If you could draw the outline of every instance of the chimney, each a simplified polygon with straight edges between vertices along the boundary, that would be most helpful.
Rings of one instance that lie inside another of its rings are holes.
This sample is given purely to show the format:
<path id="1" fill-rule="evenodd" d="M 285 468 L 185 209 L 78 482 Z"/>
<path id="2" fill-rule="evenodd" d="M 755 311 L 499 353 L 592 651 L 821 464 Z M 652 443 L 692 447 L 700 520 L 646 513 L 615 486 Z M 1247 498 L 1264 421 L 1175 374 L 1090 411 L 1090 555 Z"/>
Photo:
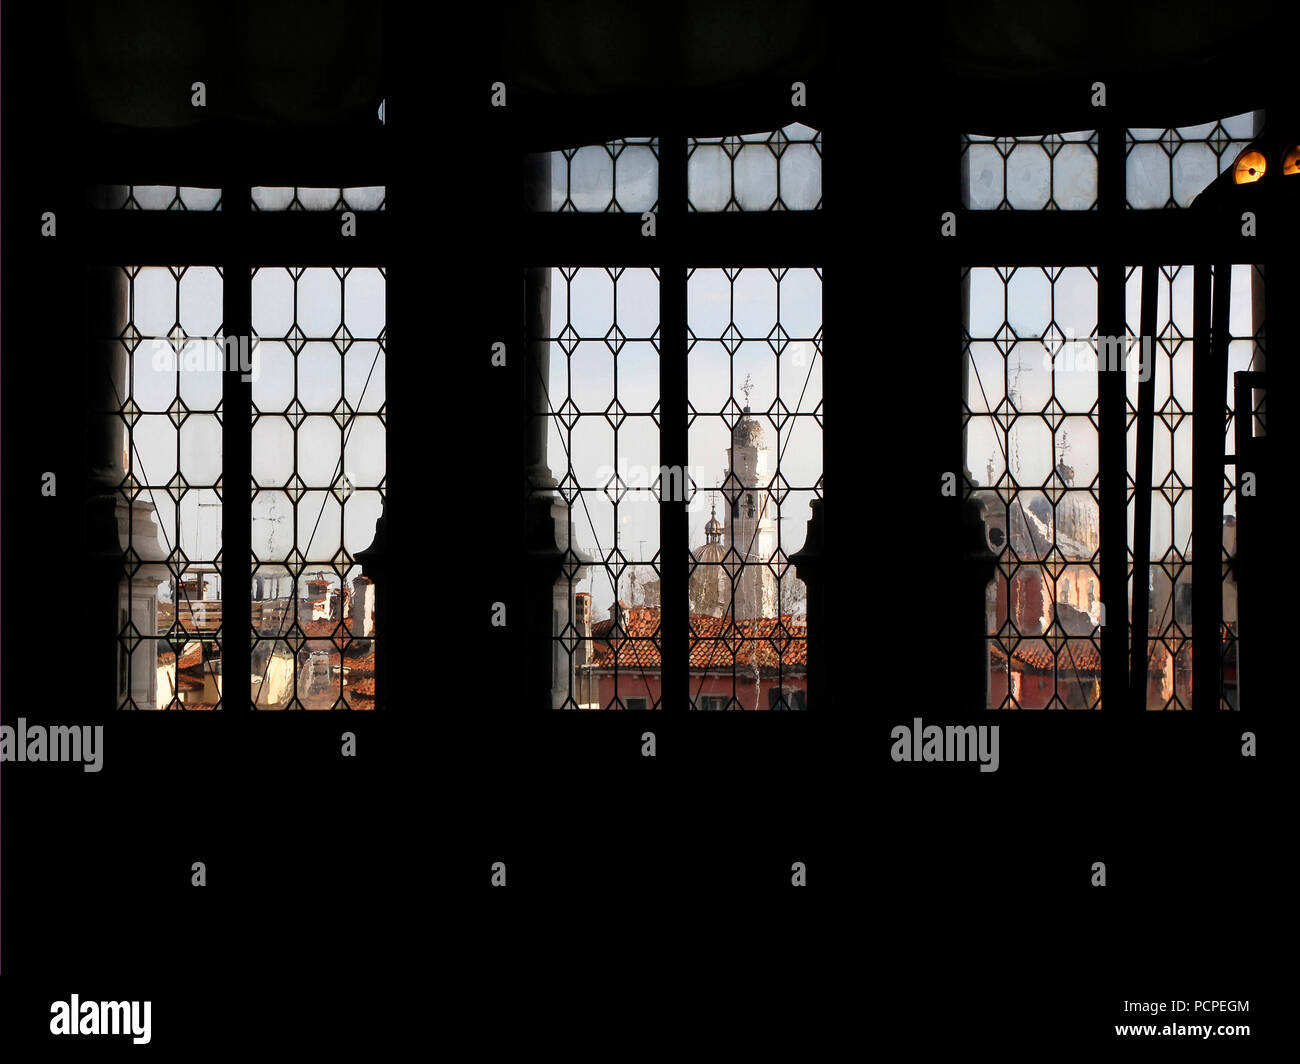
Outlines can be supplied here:
<path id="1" fill-rule="evenodd" d="M 375 633 L 375 586 L 372 580 L 364 576 L 358 576 L 353 580 L 350 602 L 351 630 L 354 637 L 373 637 Z"/>
<path id="2" fill-rule="evenodd" d="M 592 633 L 591 610 L 591 597 L 589 593 L 579 592 L 575 594 L 574 612 L 575 626 L 581 637 L 581 641 L 575 651 L 574 662 L 575 666 L 579 666 L 589 664 L 592 658 L 591 637 Z"/>

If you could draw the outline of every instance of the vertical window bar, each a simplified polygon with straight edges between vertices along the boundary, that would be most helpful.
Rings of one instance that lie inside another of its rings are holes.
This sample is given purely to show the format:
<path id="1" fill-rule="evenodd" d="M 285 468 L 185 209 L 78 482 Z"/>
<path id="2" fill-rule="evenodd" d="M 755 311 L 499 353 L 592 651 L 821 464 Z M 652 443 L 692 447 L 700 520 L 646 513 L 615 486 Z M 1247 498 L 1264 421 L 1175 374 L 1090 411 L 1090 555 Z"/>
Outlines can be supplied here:
<path id="1" fill-rule="evenodd" d="M 1109 258 L 1100 263 L 1098 275 L 1098 310 L 1099 360 L 1098 371 L 1100 508 L 1100 578 L 1102 603 L 1105 613 L 1101 630 L 1102 707 L 1112 709 L 1121 704 L 1128 685 L 1127 576 L 1127 507 L 1126 380 L 1123 365 L 1109 369 L 1101 362 L 1108 339 L 1118 339 L 1121 347 L 1125 333 L 1125 266 L 1121 259 Z M 1111 121 L 1100 130 L 1099 177 L 1099 211 L 1118 220 L 1125 203 L 1124 126 Z"/>
<path id="2" fill-rule="evenodd" d="M 1225 472 L 1223 426 L 1219 418 L 1207 415 L 1225 409 L 1226 400 L 1231 279 L 1231 263 L 1216 263 L 1211 277 L 1208 266 L 1198 266 L 1194 291 L 1194 346 L 1193 396 L 1195 406 L 1208 414 L 1193 420 L 1193 483 L 1202 489 L 1193 491 L 1193 555 L 1192 707 L 1195 712 L 1218 711 L 1221 697 L 1221 649 L 1223 616 L 1221 555 L 1223 511 L 1221 489 Z"/>
<path id="3" fill-rule="evenodd" d="M 1154 430 L 1155 368 L 1159 266 L 1152 264 L 1142 266 L 1140 322 L 1137 352 L 1146 350 L 1141 346 L 1150 338 L 1151 349 L 1149 373 L 1138 384 L 1134 513 L 1132 599 L 1130 628 L 1132 652 L 1129 709 L 1133 712 L 1145 712 L 1147 699 L 1149 613 L 1150 593 L 1149 588 Z"/>
<path id="4" fill-rule="evenodd" d="M 660 136 L 659 197 L 656 239 L 663 254 L 660 284 L 660 469 L 682 471 L 674 478 L 682 487 L 682 496 L 689 496 L 695 488 L 688 482 L 687 277 L 682 230 L 687 208 L 687 136 L 684 128 L 666 128 Z M 687 497 L 674 498 L 663 484 L 660 502 L 662 608 L 659 634 L 662 665 L 662 709 L 671 712 L 687 712 L 690 707 L 688 641 L 688 576 L 690 556 Z"/>
<path id="5" fill-rule="evenodd" d="M 221 640 L 223 708 L 236 713 L 256 709 L 248 692 L 252 645 L 251 578 L 251 421 L 252 409 L 251 382 L 243 379 L 239 358 L 251 342 L 251 289 L 252 265 L 246 248 L 252 188 L 248 184 L 223 187 L 222 199 L 226 220 L 227 241 L 224 258 L 223 335 L 226 340 L 223 374 L 223 445 L 221 570 L 224 601 Z"/>

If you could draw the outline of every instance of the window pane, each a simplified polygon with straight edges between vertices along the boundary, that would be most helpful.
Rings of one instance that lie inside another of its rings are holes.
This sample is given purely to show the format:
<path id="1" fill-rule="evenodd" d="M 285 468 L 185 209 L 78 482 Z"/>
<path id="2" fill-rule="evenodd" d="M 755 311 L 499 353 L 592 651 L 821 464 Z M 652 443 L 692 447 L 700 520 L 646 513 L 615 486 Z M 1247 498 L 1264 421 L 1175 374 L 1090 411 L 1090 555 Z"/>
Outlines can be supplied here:
<path id="1" fill-rule="evenodd" d="M 252 209 L 256 211 L 299 210 L 340 211 L 386 211 L 386 186 L 334 187 L 304 187 L 254 186 L 252 190 Z"/>
<path id="2" fill-rule="evenodd" d="M 216 267 L 126 267 L 111 273 L 121 309 L 118 335 L 108 339 L 106 369 L 112 380 L 112 417 L 121 443 L 117 471 L 121 478 L 117 517 L 120 540 L 126 554 L 119 594 L 119 707 L 127 709 L 217 709 L 223 696 L 220 642 L 222 588 L 218 560 L 221 544 L 221 379 L 227 356 L 221 330 L 223 277 Z"/>
<path id="3" fill-rule="evenodd" d="M 255 633 L 251 698 L 260 709 L 371 709 L 375 707 L 375 585 L 363 575 L 356 556 L 372 543 L 386 493 L 386 404 L 385 400 L 386 272 L 383 268 L 273 268 L 253 270 L 251 307 L 254 336 L 252 463 L 253 624 Z"/>
<path id="4" fill-rule="evenodd" d="M 1097 381 L 1097 274 L 1093 267 L 1001 267 L 964 270 L 966 336 L 963 411 L 967 491 L 982 505 L 990 544 L 998 555 L 997 572 L 986 594 L 989 658 L 989 707 L 994 708 L 1099 708 L 1101 700 Z"/>
<path id="5" fill-rule="evenodd" d="M 687 505 L 692 556 L 689 581 L 690 665 L 692 709 L 803 709 L 806 689 L 807 647 L 806 588 L 788 559 L 805 543 L 811 503 L 822 491 L 822 353 L 820 269 L 697 269 L 690 272 L 688 286 L 689 479 L 698 489 Z"/>
<path id="6" fill-rule="evenodd" d="M 549 165 L 540 168 L 549 174 L 549 194 L 543 189 L 534 191 L 533 208 L 554 211 L 595 212 L 652 212 L 658 207 L 658 138 L 624 138 L 597 145 L 589 145 L 552 152 L 533 158 L 549 160 Z"/>
<path id="7" fill-rule="evenodd" d="M 1236 455 L 1236 411 L 1252 418 L 1251 436 L 1264 435 L 1263 393 L 1257 390 L 1238 395 L 1235 389 L 1235 373 L 1242 371 L 1263 371 L 1266 365 L 1264 348 L 1265 316 L 1264 266 L 1238 265 L 1232 266 L 1232 282 L 1227 400 L 1227 425 L 1225 433 L 1225 455 Z M 1239 710 L 1239 621 L 1235 567 L 1237 517 L 1236 492 L 1238 471 L 1234 463 L 1225 466 L 1223 553 L 1223 682 L 1221 708 Z"/>
<path id="8" fill-rule="evenodd" d="M 90 189 L 89 198 L 91 206 L 98 209 L 158 210 L 221 210 L 221 189 L 183 186 L 139 185 L 97 185 Z"/>
<path id="9" fill-rule="evenodd" d="M 1155 418 L 1153 433 L 1150 572 L 1149 579 L 1147 708 L 1151 710 L 1192 708 L 1191 638 L 1192 536 L 1192 435 L 1195 414 L 1192 399 L 1192 331 L 1194 266 L 1162 266 L 1159 273 L 1156 332 L 1151 348 L 1154 356 Z M 1229 356 L 1224 454 L 1235 454 L 1235 417 L 1234 372 L 1263 369 L 1264 298 L 1262 267 L 1239 264 L 1232 267 Z M 1237 656 L 1238 622 L 1235 572 L 1231 564 L 1236 547 L 1236 470 L 1232 464 L 1225 466 L 1222 544 L 1223 624 L 1221 708 L 1237 709 Z M 1128 470 L 1130 489 L 1135 486 L 1138 376 L 1136 361 L 1128 369 Z M 1127 316 L 1130 341 L 1138 342 L 1143 267 L 1129 267 L 1127 285 Z M 1129 502 L 1129 592 L 1132 617 L 1134 506 Z M 1252 397 L 1240 397 L 1247 407 Z"/>
<path id="10" fill-rule="evenodd" d="M 533 483 L 533 497 L 548 500 L 558 545 L 565 551 L 562 574 L 553 594 L 552 707 L 571 709 L 657 709 L 661 702 L 659 531 L 659 501 L 662 490 L 680 491 L 677 477 L 659 467 L 659 279 L 656 269 L 557 268 L 548 270 L 550 294 L 548 335 L 531 337 L 529 374 L 540 384 L 540 398 L 531 416 L 546 425 L 546 460 L 554 485 Z"/>
<path id="11" fill-rule="evenodd" d="M 1135 209 L 1185 208 L 1210 184 L 1231 165 L 1238 155 L 1263 129 L 1263 111 L 1253 111 L 1200 125 L 1174 128 L 1131 128 L 1126 131 L 1126 173 L 1127 207 Z"/>
<path id="12" fill-rule="evenodd" d="M 1098 139 L 1096 130 L 1038 136 L 1002 137 L 962 135 L 962 191 L 964 208 L 980 210 L 1091 210 L 1097 207 Z"/>
<path id="13" fill-rule="evenodd" d="M 1151 353 L 1154 382 L 1154 411 L 1151 491 L 1149 601 L 1147 618 L 1132 617 L 1134 501 L 1128 504 L 1130 624 L 1146 623 L 1149 639 L 1147 709 L 1191 709 L 1192 703 L 1191 642 L 1192 535 L 1193 323 L 1194 266 L 1159 267 L 1155 336 L 1145 344 Z M 1130 493 L 1135 488 L 1137 473 L 1137 414 L 1140 377 L 1144 370 L 1139 357 L 1133 357 L 1126 366 L 1128 471 Z M 1127 341 L 1135 355 L 1142 340 L 1140 332 L 1142 267 L 1127 269 L 1126 316 Z"/>
<path id="14" fill-rule="evenodd" d="M 688 209 L 696 211 L 812 210 L 821 208 L 821 132 L 795 122 L 778 130 L 740 136 L 693 138 L 688 139 Z"/>

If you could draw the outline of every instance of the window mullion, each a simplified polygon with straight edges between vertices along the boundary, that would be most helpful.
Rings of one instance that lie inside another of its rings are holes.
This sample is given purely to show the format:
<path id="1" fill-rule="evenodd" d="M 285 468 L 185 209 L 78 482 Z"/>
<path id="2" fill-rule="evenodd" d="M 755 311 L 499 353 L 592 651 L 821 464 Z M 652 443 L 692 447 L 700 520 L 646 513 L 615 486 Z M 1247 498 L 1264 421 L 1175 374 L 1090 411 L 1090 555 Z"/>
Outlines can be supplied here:
<path id="1" fill-rule="evenodd" d="M 1098 442 L 1101 603 L 1104 611 L 1100 633 L 1102 706 L 1114 711 L 1125 703 L 1128 687 L 1128 579 L 1126 393 L 1126 376 L 1122 366 L 1106 370 L 1098 360 Z M 1098 339 L 1125 336 L 1125 264 L 1119 249 L 1123 243 L 1118 238 L 1126 222 L 1125 202 L 1124 123 L 1112 122 L 1099 129 L 1099 214 L 1107 253 L 1098 264 Z"/>
<path id="2" fill-rule="evenodd" d="M 1131 650 L 1129 711 L 1146 712 L 1149 656 L 1149 589 L 1153 467 L 1155 374 L 1153 370 L 1139 381 L 1138 392 L 1134 488 L 1133 573 L 1131 617 Z M 1142 268 L 1139 345 L 1151 336 L 1151 359 L 1155 358 L 1157 322 L 1159 264 L 1146 264 Z"/>
<path id="3" fill-rule="evenodd" d="M 1232 263 L 1220 260 L 1211 276 L 1208 265 L 1198 265 L 1194 288 L 1193 387 L 1192 552 L 1192 709 L 1197 712 L 1217 713 L 1222 695 L 1222 657 L 1223 596 L 1222 571 L 1224 454 L 1224 418 L 1226 398 Z"/>
<path id="4" fill-rule="evenodd" d="M 231 352 L 251 351 L 251 287 L 250 220 L 251 186 L 245 185 L 223 187 L 222 209 L 227 225 L 223 272 L 223 334 L 227 356 L 223 372 L 222 403 L 222 539 L 221 556 L 222 612 L 221 643 L 222 667 L 222 708 L 233 713 L 254 710 L 249 685 L 252 659 L 251 582 L 251 383 L 239 367 L 240 358 L 229 358 Z M 230 673 L 231 685 L 224 684 L 225 674 Z"/>
<path id="5" fill-rule="evenodd" d="M 658 230 L 662 260 L 660 283 L 660 469 L 681 470 L 680 476 L 665 477 L 661 483 L 660 516 L 661 531 L 660 572 L 661 587 L 660 640 L 662 668 L 662 708 L 673 713 L 690 710 L 688 620 L 689 535 L 686 498 L 672 496 L 672 483 L 681 483 L 683 496 L 691 490 L 688 482 L 687 247 L 682 238 L 686 221 L 687 185 L 686 130 L 673 127 L 660 135 Z"/>

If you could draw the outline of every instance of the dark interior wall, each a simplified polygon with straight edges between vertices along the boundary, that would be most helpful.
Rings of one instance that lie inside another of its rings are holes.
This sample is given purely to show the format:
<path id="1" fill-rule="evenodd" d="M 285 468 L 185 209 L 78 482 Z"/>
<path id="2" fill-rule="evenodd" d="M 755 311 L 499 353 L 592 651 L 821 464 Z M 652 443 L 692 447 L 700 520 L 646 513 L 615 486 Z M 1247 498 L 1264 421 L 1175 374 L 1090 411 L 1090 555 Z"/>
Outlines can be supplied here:
<path id="1" fill-rule="evenodd" d="M 550 870 L 613 876 L 621 889 L 678 887 L 689 861 L 729 888 L 788 869 L 790 852 L 812 852 L 827 870 L 845 870 L 861 856 L 862 809 L 911 808 L 918 820 L 952 818 L 953 793 L 929 785 L 877 794 L 889 727 L 913 713 L 946 714 L 964 695 L 945 661 L 958 637 L 951 599 L 962 573 L 956 509 L 937 487 L 959 459 L 958 258 L 939 238 L 939 213 L 958 206 L 957 134 L 974 128 L 1031 133 L 1092 126 L 1091 82 L 1107 80 L 1110 105 L 1152 125 L 1195 123 L 1269 103 L 1271 122 L 1287 118 L 1287 42 L 1249 5 L 1166 5 L 1104 18 L 1087 4 L 940 6 L 877 13 L 874 7 L 688 2 L 626 11 L 615 5 L 518 4 L 451 20 L 440 5 L 265 4 L 182 13 L 168 4 L 5 6 L 3 13 L 3 314 L 1 348 L 3 715 L 80 721 L 103 714 L 83 693 L 103 678 L 81 662 L 104 657 L 76 610 L 86 543 L 78 345 L 83 309 L 70 305 L 96 225 L 83 210 L 83 186 L 93 180 L 211 184 L 208 176 L 289 184 L 388 183 L 389 218 L 361 220 L 390 274 L 390 556 L 416 561 L 393 580 L 392 657 L 410 669 L 400 731 L 372 725 L 360 734 L 378 752 L 354 778 L 309 763 L 337 747 L 336 723 L 278 721 L 251 735 L 178 720 L 164 736 L 118 720 L 116 796 L 107 806 L 92 776 L 52 780 L 4 771 L 5 970 L 40 967 L 77 946 L 73 929 L 19 926 L 15 914 L 82 890 L 85 865 L 101 869 L 90 888 L 129 915 L 105 940 L 147 962 L 196 948 L 255 959 L 273 918 L 256 899 L 312 862 L 316 893 L 274 918 L 299 959 L 325 949 L 311 937 L 335 899 L 389 885 L 367 941 L 401 936 L 409 912 L 432 919 L 409 872 L 430 829 L 456 883 L 504 850 L 519 858 L 519 882 L 556 886 Z M 483 603 L 508 596 L 525 571 L 519 496 L 523 431 L 499 382 L 487 362 L 491 341 L 521 329 L 518 264 L 534 252 L 519 197 L 519 155 L 688 123 L 702 136 L 767 128 L 788 115 L 791 80 L 810 87 L 804 120 L 826 132 L 826 208 L 816 230 L 827 263 L 828 411 L 825 447 L 835 593 L 833 647 L 844 663 L 831 712 L 811 713 L 799 744 L 751 734 L 742 757 L 725 731 L 703 735 L 650 776 L 633 742 L 643 723 L 593 722 L 585 736 L 517 713 L 510 684 L 525 650 L 517 628 L 493 634 Z M 959 852 L 968 892 L 1049 894 L 1086 843 L 1104 841 L 1084 765 L 1046 823 L 1010 785 L 962 814 L 999 828 L 1001 842 Z M 45 808 L 53 819 L 93 807 L 139 811 L 143 856 L 125 865 L 112 835 L 38 864 L 44 828 L 12 810 Z M 946 890 L 951 874 L 923 854 L 892 872 L 897 894 Z M 214 853 L 222 876 L 195 924 L 187 871 L 194 852 Z M 1124 844 L 1134 883 L 1168 887 L 1171 874 L 1140 841 Z M 306 253 L 327 257 L 334 236 L 305 222 L 277 231 Z M 152 938 L 163 898 L 194 929 L 183 942 Z M 430 436 L 459 438 L 454 469 L 429 469 Z M 1048 756 L 1018 780 L 1045 787 L 1062 765 Z M 197 120 L 187 104 L 191 81 L 207 82 L 210 107 Z M 511 96 L 504 113 L 488 107 L 490 84 L 502 80 Z M 60 238 L 39 239 L 39 213 L 58 212 Z M 59 470 L 59 496 L 39 498 L 43 470 Z M 427 591 L 418 572 L 456 559 Z M 374 129 L 374 102 L 387 97 L 387 126 Z"/>

